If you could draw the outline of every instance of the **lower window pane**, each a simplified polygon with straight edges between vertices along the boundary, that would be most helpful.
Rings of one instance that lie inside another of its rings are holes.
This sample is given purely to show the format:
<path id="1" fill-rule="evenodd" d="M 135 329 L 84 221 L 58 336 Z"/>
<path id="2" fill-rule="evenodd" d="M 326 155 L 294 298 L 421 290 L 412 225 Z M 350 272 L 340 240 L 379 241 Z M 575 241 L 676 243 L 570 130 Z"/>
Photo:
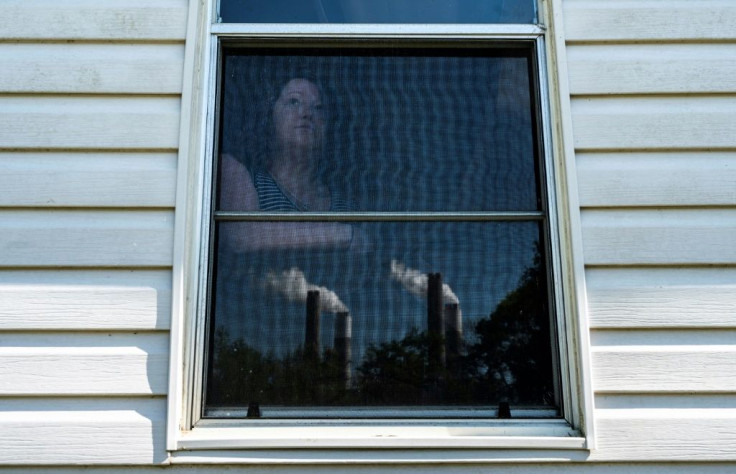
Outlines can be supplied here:
<path id="1" fill-rule="evenodd" d="M 431 410 L 494 409 L 501 403 L 528 408 L 553 408 L 553 375 L 550 308 L 540 222 L 382 222 L 346 223 L 288 222 L 219 222 L 216 231 L 216 259 L 213 274 L 205 416 L 229 414 L 267 417 L 298 416 L 300 412 L 352 410 L 351 416 L 376 416 L 385 407 L 404 407 L 406 413 Z"/>

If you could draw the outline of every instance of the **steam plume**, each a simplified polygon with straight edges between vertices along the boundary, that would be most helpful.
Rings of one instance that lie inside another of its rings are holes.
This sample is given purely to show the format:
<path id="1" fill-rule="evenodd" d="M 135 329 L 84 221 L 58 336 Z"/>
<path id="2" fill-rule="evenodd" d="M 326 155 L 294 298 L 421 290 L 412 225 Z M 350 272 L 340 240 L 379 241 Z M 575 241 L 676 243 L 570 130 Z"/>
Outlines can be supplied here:
<path id="1" fill-rule="evenodd" d="M 307 298 L 307 292 L 315 290 L 320 291 L 320 310 L 327 312 L 347 312 L 348 308 L 340 300 L 336 294 L 327 288 L 308 283 L 303 272 L 298 267 L 292 267 L 291 269 L 284 271 L 279 274 L 275 272 L 269 272 L 266 278 L 266 285 L 282 294 L 291 301 L 306 302 Z"/>
<path id="2" fill-rule="evenodd" d="M 391 266 L 391 278 L 401 283 L 406 290 L 418 297 L 426 297 L 428 285 L 428 278 L 427 274 L 411 268 L 407 267 L 402 263 L 392 259 Z M 451 303 L 458 304 L 459 300 L 447 283 L 443 283 L 442 290 L 443 302 L 446 304 Z"/>

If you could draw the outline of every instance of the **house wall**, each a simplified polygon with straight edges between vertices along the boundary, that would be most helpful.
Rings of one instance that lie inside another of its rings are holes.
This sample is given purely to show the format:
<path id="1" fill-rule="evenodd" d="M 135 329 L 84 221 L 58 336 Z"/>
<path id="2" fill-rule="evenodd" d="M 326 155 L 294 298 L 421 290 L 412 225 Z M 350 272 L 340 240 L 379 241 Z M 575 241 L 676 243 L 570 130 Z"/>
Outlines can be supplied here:
<path id="1" fill-rule="evenodd" d="M 654 0 L 564 0 L 564 22 L 583 239 L 591 344 L 597 449 L 591 453 L 590 460 L 736 460 L 736 448 L 736 266 L 736 31 L 725 26 L 736 20 L 736 2 L 711 0 L 699 2 Z"/>
<path id="2" fill-rule="evenodd" d="M 165 424 L 171 296 L 174 199 L 188 0 L 11 0 L 2 2 L 0 20 L 0 286 L 0 465 L 133 463 L 154 464 L 166 461 Z"/>
<path id="3" fill-rule="evenodd" d="M 0 466 L 73 470 L 79 464 L 150 467 L 169 463 L 165 444 L 176 176 L 188 0 L 5 0 L 0 21 L 0 301 Z M 731 0 L 564 0 L 559 31 L 567 40 L 560 65 L 568 79 L 588 305 L 595 400 L 596 450 L 569 455 L 574 464 L 545 465 L 543 452 L 533 453 L 523 465 L 497 464 L 505 472 L 586 472 L 594 465 L 599 472 L 724 472 L 736 468 L 736 236 L 736 30 L 736 4 Z M 477 472 L 490 467 L 491 451 L 466 464 L 414 465 L 417 472 Z M 355 472 L 394 471 L 397 465 L 374 465 L 374 458 Z M 279 469 L 279 471 L 328 472 L 324 465 Z M 178 466 L 170 470 L 209 472 L 220 468 Z"/>

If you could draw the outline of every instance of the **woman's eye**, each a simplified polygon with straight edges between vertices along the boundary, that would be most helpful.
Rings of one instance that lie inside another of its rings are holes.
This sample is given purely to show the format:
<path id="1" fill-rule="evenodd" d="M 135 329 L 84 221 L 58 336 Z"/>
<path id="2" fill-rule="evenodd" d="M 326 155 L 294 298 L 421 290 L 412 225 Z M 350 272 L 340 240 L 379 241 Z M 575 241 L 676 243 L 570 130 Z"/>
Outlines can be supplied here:
<path id="1" fill-rule="evenodd" d="M 292 98 L 288 100 L 287 104 L 290 106 L 294 107 L 298 107 L 300 104 L 300 100 L 296 98 Z"/>

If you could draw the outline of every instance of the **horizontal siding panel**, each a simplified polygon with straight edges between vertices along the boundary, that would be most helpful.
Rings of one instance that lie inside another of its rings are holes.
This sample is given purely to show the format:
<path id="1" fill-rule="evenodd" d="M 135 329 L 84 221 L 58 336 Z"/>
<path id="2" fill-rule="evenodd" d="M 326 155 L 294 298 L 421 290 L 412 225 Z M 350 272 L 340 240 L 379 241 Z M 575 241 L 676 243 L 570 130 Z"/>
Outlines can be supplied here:
<path id="1" fill-rule="evenodd" d="M 167 270 L 109 270 L 87 271 L 74 270 L 54 271 L 0 271 L 0 330 L 7 331 L 30 330 L 69 330 L 88 331 L 111 330 L 164 330 L 170 328 L 171 306 L 171 272 Z"/>
<path id="2" fill-rule="evenodd" d="M 563 3 L 565 32 L 567 41 L 640 41 L 689 40 L 724 40 L 736 38 L 733 27 L 736 16 L 736 4 L 731 0 L 700 0 L 696 2 L 689 0 L 565 0 Z"/>
<path id="3" fill-rule="evenodd" d="M 165 439 L 165 426 L 166 406 L 164 398 L 133 399 L 125 400 L 113 398 L 103 399 L 4 399 L 0 413 L 0 464 L 21 466 L 25 465 L 158 464 L 166 462 Z"/>
<path id="4" fill-rule="evenodd" d="M 666 45 L 580 45 L 567 48 L 568 72 L 570 91 L 573 95 L 586 94 L 636 94 L 659 93 L 736 93 L 736 44 L 678 44 Z"/>
<path id="5" fill-rule="evenodd" d="M 736 206 L 736 152 L 671 153 L 581 153 L 576 156 L 580 205 L 584 207 L 639 206 Z"/>
<path id="6" fill-rule="evenodd" d="M 48 153 L 21 152 L 17 153 L 0 153 L 0 207 L 173 207 L 175 200 L 176 174 L 176 155 L 172 153 L 107 153 L 103 152 L 71 153 Z"/>
<path id="7" fill-rule="evenodd" d="M 595 408 L 600 409 L 723 409 L 736 409 L 736 393 L 726 394 L 715 393 L 705 394 L 678 393 L 652 394 L 635 393 L 631 394 L 596 394 L 595 399 Z"/>
<path id="8" fill-rule="evenodd" d="M 593 387 L 598 392 L 626 393 L 639 392 L 661 393 L 666 392 L 736 392 L 736 344 L 732 345 L 656 346 L 620 346 L 594 347 L 592 354 Z M 648 336 L 652 338 L 657 337 L 656 333 Z"/>
<path id="9" fill-rule="evenodd" d="M 111 334 L 101 333 L 83 335 L 77 334 L 27 334 L 5 333 L 0 335 L 0 395 L 8 396 L 108 395 L 165 395 L 167 390 L 168 350 L 168 333 Z"/>
<path id="10" fill-rule="evenodd" d="M 589 324 L 592 328 L 736 328 L 736 268 L 717 268 L 699 269 L 689 268 L 671 269 L 621 269 L 608 268 L 604 269 L 589 269 L 586 273 Z"/>
<path id="11" fill-rule="evenodd" d="M 629 265 L 736 264 L 736 210 L 653 210 L 586 210 L 582 212 L 584 258 L 587 265 Z"/>
<path id="12" fill-rule="evenodd" d="M 600 410 L 596 411 L 596 449 L 590 453 L 589 461 L 660 461 L 664 462 L 691 461 L 736 461 L 736 410 L 716 409 L 671 410 L 667 409 L 657 410 L 648 409 L 634 410 Z M 730 472 L 731 467 L 717 466 L 725 472 Z M 668 468 L 661 472 L 669 472 Z"/>
<path id="13" fill-rule="evenodd" d="M 0 211 L 0 266 L 8 267 L 19 266 L 37 267 L 52 266 L 170 266 L 172 262 L 173 232 L 173 211 L 15 211 Z"/>
<path id="14" fill-rule="evenodd" d="M 101 2 L 97 0 L 34 0 L 30 2 L 26 0 L 4 0 L 3 5 L 3 13 L 0 17 L 0 38 L 15 40 L 113 40 L 117 39 L 136 40 L 183 40 L 186 34 L 187 0 L 117 0 L 113 2 Z"/>
<path id="15" fill-rule="evenodd" d="M 182 88 L 184 46 L 176 44 L 41 44 L 37 43 L 27 44 L 0 43 L 0 86 L 0 92 L 25 93 L 102 93 L 179 94 Z"/>
<path id="16" fill-rule="evenodd" d="M 638 330 L 627 329 L 613 330 L 596 330 L 591 332 L 591 345 L 602 351 L 634 352 L 639 351 L 668 351 L 677 350 L 681 348 L 686 351 L 717 346 L 719 350 L 727 350 L 736 349 L 736 330 L 723 328 L 697 329 L 689 329 L 685 330 L 674 328 L 666 328 L 662 329 Z"/>
<path id="17" fill-rule="evenodd" d="M 0 98 L 0 146 L 6 149 L 154 149 L 175 149 L 178 143 L 180 98 L 175 97 L 51 97 L 6 96 Z"/>
<path id="18" fill-rule="evenodd" d="M 736 148 L 736 97 L 715 97 L 634 97 L 616 98 L 600 97 L 573 98 L 571 105 L 573 119 L 574 143 L 577 149 L 585 150 L 638 149 L 674 149 L 678 148 L 693 149 Z"/>

